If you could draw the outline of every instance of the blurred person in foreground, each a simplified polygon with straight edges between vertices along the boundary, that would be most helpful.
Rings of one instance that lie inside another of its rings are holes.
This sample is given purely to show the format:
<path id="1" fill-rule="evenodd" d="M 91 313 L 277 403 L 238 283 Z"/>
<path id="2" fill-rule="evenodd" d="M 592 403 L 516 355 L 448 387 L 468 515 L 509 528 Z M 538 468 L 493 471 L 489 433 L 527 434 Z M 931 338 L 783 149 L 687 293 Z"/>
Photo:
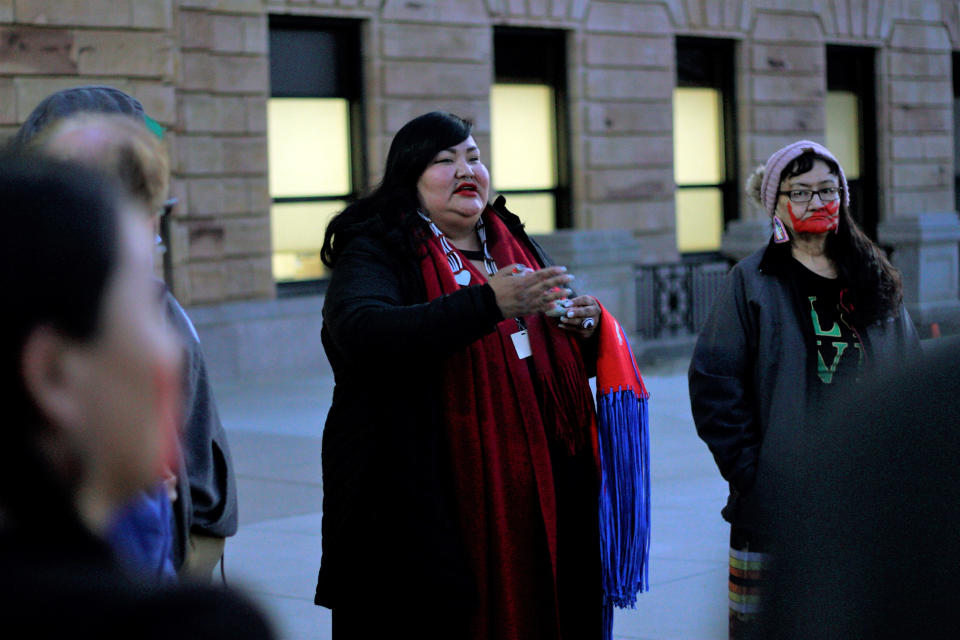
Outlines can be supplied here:
<path id="1" fill-rule="evenodd" d="M 697 341 L 688 373 L 693 417 L 699 434 L 710 449 L 723 477 L 729 482 L 730 494 L 722 515 L 730 523 L 729 634 L 732 639 L 747 633 L 761 608 L 771 538 L 781 521 L 781 510 L 803 502 L 803 494 L 784 496 L 784 478 L 809 461 L 801 455 L 804 439 L 824 421 L 819 411 L 830 400 L 857 398 L 862 391 L 860 382 L 892 367 L 900 367 L 920 349 L 916 332 L 902 302 L 900 277 L 880 248 L 858 228 L 849 211 L 849 188 L 840 163 L 829 150 L 813 141 L 799 141 L 779 149 L 753 174 L 747 186 L 748 196 L 772 219 L 773 235 L 768 245 L 732 268 Z"/>
<path id="2" fill-rule="evenodd" d="M 246 601 L 230 593 L 202 587 L 159 588 L 155 583 L 141 583 L 120 569 L 103 537 L 117 511 L 139 492 L 153 486 L 176 452 L 176 423 L 179 410 L 179 345 L 162 320 L 161 302 L 152 285 L 152 233 L 145 219 L 125 210 L 132 205 L 101 174 L 51 160 L 0 155 L 0 283 L 7 303 L 0 335 L 0 385 L 7 414 L 4 445 L 0 450 L 0 613 L 6 629 L 21 629 L 38 638 L 87 637 L 171 638 L 181 636 L 227 638 L 270 638 L 265 621 Z"/>
<path id="3" fill-rule="evenodd" d="M 173 513 L 156 490 L 130 504 L 112 536 L 120 549 L 151 572 L 170 574 L 175 570 L 192 579 L 209 580 L 213 569 L 223 555 L 225 539 L 237 531 L 237 491 L 226 434 L 220 422 L 197 333 L 187 315 L 167 287 L 159 280 L 151 286 L 163 298 L 166 318 L 184 343 L 184 412 L 180 431 L 182 454 L 175 465 L 176 483 L 170 483 Z M 17 134 L 16 141 L 21 147 L 28 145 L 56 158 L 71 159 L 107 172 L 139 206 L 137 214 L 151 221 L 156 234 L 161 216 L 173 206 L 168 200 L 169 168 L 167 153 L 159 136 L 163 130 L 146 116 L 138 100 L 112 87 L 86 86 L 63 90 L 48 97 L 33 110 Z"/>
<path id="4" fill-rule="evenodd" d="M 861 393 L 832 403 L 823 423 L 814 428 L 802 453 L 807 463 L 786 480 L 794 491 L 803 493 L 805 500 L 784 510 L 784 521 L 775 538 L 770 592 L 756 639 L 804 640 L 808 638 L 897 640 L 907 638 L 942 640 L 960 638 L 960 428 L 960 337 L 936 339 L 924 361 L 907 367 L 893 367 Z"/>
<path id="5" fill-rule="evenodd" d="M 587 377 L 596 364 L 598 323 L 613 322 L 591 295 L 576 296 L 558 310 L 556 301 L 571 295 L 566 268 L 553 265 L 500 200 L 488 205 L 489 177 L 467 121 L 446 112 L 429 112 L 410 121 L 397 132 L 390 146 L 383 181 L 373 192 L 336 216 L 327 229 L 321 257 L 333 272 L 324 303 L 322 341 L 337 382 L 323 434 L 323 553 L 314 602 L 332 609 L 334 639 L 390 637 L 398 628 L 416 629 L 417 638 L 494 639 L 600 638 L 603 631 L 595 414 Z"/>

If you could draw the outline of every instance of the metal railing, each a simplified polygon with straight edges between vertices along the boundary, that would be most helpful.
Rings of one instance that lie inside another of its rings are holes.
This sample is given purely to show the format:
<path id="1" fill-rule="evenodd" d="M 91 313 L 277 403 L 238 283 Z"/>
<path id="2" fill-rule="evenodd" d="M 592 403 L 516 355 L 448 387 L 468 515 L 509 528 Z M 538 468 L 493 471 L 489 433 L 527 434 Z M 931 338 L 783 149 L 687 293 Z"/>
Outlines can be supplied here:
<path id="1" fill-rule="evenodd" d="M 698 263 L 677 263 L 646 265 L 636 265 L 636 278 L 637 331 L 644 340 L 653 340 L 670 337 L 695 336 L 709 313 L 714 300 L 730 267 L 727 262 L 702 262 Z"/>

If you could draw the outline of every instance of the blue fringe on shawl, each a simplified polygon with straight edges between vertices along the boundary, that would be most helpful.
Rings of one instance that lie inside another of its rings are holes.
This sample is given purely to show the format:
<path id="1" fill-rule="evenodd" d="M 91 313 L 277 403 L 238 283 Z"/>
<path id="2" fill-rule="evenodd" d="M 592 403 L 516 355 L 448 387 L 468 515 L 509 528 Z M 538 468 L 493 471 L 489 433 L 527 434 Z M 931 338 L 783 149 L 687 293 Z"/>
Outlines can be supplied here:
<path id="1" fill-rule="evenodd" d="M 644 386 L 625 335 L 615 319 L 605 311 L 601 319 L 607 326 L 600 336 L 597 389 L 598 438 L 601 479 L 599 515 L 604 608 L 604 638 L 612 639 L 613 607 L 636 607 L 637 594 L 649 589 L 648 574 L 650 542 L 650 463 L 648 409 L 649 394 Z"/>

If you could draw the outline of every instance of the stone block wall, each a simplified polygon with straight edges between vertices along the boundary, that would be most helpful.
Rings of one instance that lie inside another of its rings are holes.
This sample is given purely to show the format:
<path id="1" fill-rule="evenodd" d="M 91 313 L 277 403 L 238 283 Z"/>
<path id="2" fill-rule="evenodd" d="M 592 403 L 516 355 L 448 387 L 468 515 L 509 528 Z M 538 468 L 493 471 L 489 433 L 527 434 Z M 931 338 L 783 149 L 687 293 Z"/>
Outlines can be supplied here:
<path id="1" fill-rule="evenodd" d="M 16 0 L 0 3 L 0 136 L 11 134 L 45 96 L 64 88 L 88 84 L 110 84 L 140 99 L 147 113 L 165 127 L 173 174 L 172 194 L 179 199 L 171 226 L 170 253 L 173 259 L 173 287 L 185 305 L 272 296 L 274 289 L 270 263 L 269 197 L 266 179 L 266 99 L 269 87 L 266 16 L 260 0 L 182 0 Z"/>
<path id="2" fill-rule="evenodd" d="M 267 3 L 267 11 L 275 14 L 356 18 L 364 21 L 364 62 L 367 139 L 367 167 L 371 185 L 379 179 L 392 135 L 408 120 L 429 110 L 445 109 L 474 120 L 474 137 L 489 160 L 489 87 L 493 80 L 493 27 L 498 26 L 532 26 L 568 31 L 568 86 L 572 174 L 571 195 L 575 229 L 629 229 L 643 247 L 642 259 L 649 262 L 676 259 L 673 209 L 672 138 L 673 43 L 667 8 L 660 3 L 625 1 L 546 0 L 520 3 L 495 0 L 430 0 L 414 3 L 397 0 L 378 2 L 285 1 Z"/>
<path id="3" fill-rule="evenodd" d="M 493 29 L 499 25 L 557 28 L 567 33 L 567 71 L 572 211 L 575 230 L 619 230 L 636 245 L 641 263 L 677 260 L 675 241 L 672 110 L 676 35 L 729 38 L 735 42 L 736 61 L 738 184 L 778 146 L 799 138 L 825 139 L 826 46 L 847 45 L 870 47 L 877 51 L 878 148 L 880 223 L 953 211 L 953 130 L 951 53 L 960 50 L 960 4 L 939 0 L 459 0 L 0 0 L 0 136 L 11 133 L 42 98 L 58 89 L 79 84 L 110 83 L 138 97 L 152 116 L 167 128 L 174 172 L 173 192 L 179 199 L 170 237 L 174 290 L 187 305 L 273 297 L 266 148 L 266 102 L 269 95 L 268 15 L 357 19 L 362 22 L 366 171 L 371 185 L 379 179 L 391 137 L 404 122 L 425 111 L 444 108 L 474 119 L 476 139 L 489 159 L 489 88 L 493 78 Z M 724 244 L 755 248 L 766 235 L 766 219 L 744 205 Z M 898 223 L 896 237 L 914 237 Z"/>
<path id="4" fill-rule="evenodd" d="M 954 210 L 953 178 L 953 96 L 950 53 L 952 48 L 948 32 L 940 19 L 926 23 L 896 21 L 891 26 L 889 45 L 882 50 L 881 85 L 885 90 L 884 100 L 888 113 L 885 134 L 889 141 L 889 157 L 882 185 L 891 217 L 909 216 L 929 212 L 945 212 Z"/>
<path id="5" fill-rule="evenodd" d="M 269 78 L 267 18 L 261 2 L 245 0 L 219 1 L 181 0 L 173 13 L 180 55 L 175 98 L 177 125 L 172 142 L 173 190 L 180 201 L 171 229 L 170 248 L 173 264 L 173 287 L 177 295 L 193 304 L 272 296 L 274 291 L 271 263 L 269 196 L 267 174 L 266 101 L 269 94 Z"/>
<path id="6" fill-rule="evenodd" d="M 675 239 L 672 116 L 672 95 L 675 84 L 675 60 L 672 28 L 668 8 L 658 3 L 590 2 L 580 32 L 582 89 L 574 98 L 573 112 L 583 128 L 574 142 L 581 155 L 583 187 L 575 197 L 575 227 L 585 229 L 630 229 L 643 250 L 639 252 L 644 262 L 663 262 L 677 258 Z"/>
<path id="7" fill-rule="evenodd" d="M 59 2 L 52 0 L 9 0 L 0 3 L 0 136 L 11 134 L 42 99 L 54 91 L 80 84 L 111 84 L 138 97 L 152 117 L 165 126 L 171 126 L 176 122 L 173 98 L 177 64 L 176 40 L 172 35 L 173 10 L 170 1 L 102 0 Z"/>

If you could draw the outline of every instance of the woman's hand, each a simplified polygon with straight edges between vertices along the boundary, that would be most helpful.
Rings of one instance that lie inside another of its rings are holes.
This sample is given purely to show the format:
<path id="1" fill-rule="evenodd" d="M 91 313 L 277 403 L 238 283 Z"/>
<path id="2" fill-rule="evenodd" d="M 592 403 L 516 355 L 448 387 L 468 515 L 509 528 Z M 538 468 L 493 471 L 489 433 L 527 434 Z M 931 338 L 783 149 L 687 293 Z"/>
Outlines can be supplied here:
<path id="1" fill-rule="evenodd" d="M 554 266 L 534 271 L 518 263 L 505 267 L 489 278 L 488 282 L 495 294 L 497 303 L 504 318 L 517 317 L 551 310 L 555 300 L 568 296 L 571 292 L 565 287 L 573 280 L 573 276 L 566 273 L 566 267 Z"/>
<path id="2" fill-rule="evenodd" d="M 570 300 L 571 305 L 560 319 L 560 328 L 566 330 L 574 332 L 585 339 L 591 337 L 598 327 L 602 311 L 595 297 L 583 295 Z"/>

